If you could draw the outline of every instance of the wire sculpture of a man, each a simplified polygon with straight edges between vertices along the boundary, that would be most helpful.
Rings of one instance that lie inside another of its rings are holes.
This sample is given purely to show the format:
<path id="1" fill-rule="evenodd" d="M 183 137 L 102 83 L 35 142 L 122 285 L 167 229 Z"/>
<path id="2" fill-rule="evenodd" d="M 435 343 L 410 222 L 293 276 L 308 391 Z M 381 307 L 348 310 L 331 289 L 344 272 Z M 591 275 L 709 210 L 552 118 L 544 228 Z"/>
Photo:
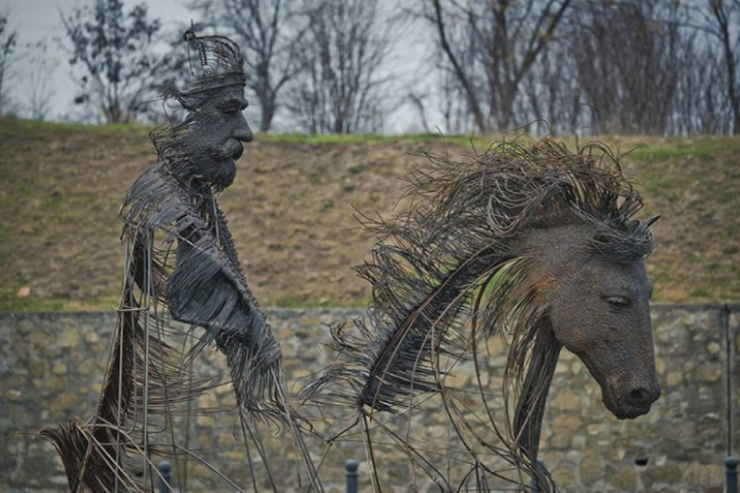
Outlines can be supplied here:
<path id="1" fill-rule="evenodd" d="M 271 422 L 291 429 L 297 451 L 303 453 L 298 417 L 291 409 L 281 381 L 281 351 L 241 271 L 234 245 L 215 195 L 232 184 L 244 142 L 251 142 L 253 134 L 242 113 L 248 104 L 244 97 L 245 77 L 238 47 L 224 36 L 198 37 L 191 29 L 185 33 L 193 82 L 185 89 L 168 89 L 163 97 L 176 100 L 188 114 L 179 124 L 160 127 L 151 134 L 159 159 L 139 177 L 128 192 L 121 213 L 125 224 L 122 237 L 125 248 L 125 272 L 115 335 L 109 366 L 96 414 L 88 421 L 73 420 L 60 428 L 43 430 L 40 434 L 56 446 L 66 467 L 71 491 L 130 491 L 153 490 L 156 482 L 156 461 L 166 458 L 178 464 L 202 460 L 181 443 L 181 431 L 189 425 L 191 401 L 217 383 L 193 377 L 192 363 L 205 348 L 214 347 L 226 357 L 245 446 L 256 440 L 257 423 Z M 305 459 L 305 472 L 313 479 L 312 465 Z M 255 457 L 262 452 L 259 445 L 252 450 Z"/>

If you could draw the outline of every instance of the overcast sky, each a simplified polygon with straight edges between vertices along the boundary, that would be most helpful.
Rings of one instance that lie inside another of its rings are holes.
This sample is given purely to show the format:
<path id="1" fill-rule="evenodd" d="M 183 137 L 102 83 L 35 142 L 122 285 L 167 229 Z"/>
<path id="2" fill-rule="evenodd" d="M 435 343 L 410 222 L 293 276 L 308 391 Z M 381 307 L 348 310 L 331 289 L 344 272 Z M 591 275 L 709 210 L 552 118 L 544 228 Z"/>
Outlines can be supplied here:
<path id="1" fill-rule="evenodd" d="M 11 27 L 17 30 L 19 38 L 17 53 L 18 57 L 13 67 L 11 85 L 11 94 L 15 102 L 22 105 L 26 104 L 29 97 L 29 84 L 23 82 L 28 81 L 30 69 L 29 56 L 23 56 L 34 51 L 28 47 L 43 41 L 48 47 L 47 59 L 56 62 L 56 68 L 47 75 L 53 83 L 53 93 L 51 99 L 51 114 L 47 119 L 59 119 L 74 109 L 73 99 L 77 86 L 69 62 L 69 56 L 62 47 L 67 43 L 60 19 L 60 12 L 70 12 L 73 8 L 86 4 L 88 0 L 0 0 L 0 8 L 9 13 Z M 171 28 L 178 22 L 187 22 L 193 14 L 185 7 L 182 0 L 150 0 L 146 2 L 151 16 L 160 18 L 165 28 Z M 124 0 L 127 9 L 142 1 Z"/>
<path id="2" fill-rule="evenodd" d="M 19 35 L 17 58 L 12 71 L 13 77 L 10 84 L 12 101 L 21 106 L 27 105 L 30 95 L 30 86 L 28 82 L 32 65 L 25 53 L 38 53 L 38 50 L 30 47 L 41 41 L 48 46 L 47 61 L 54 61 L 56 68 L 49 71 L 48 76 L 52 82 L 53 90 L 50 100 L 50 112 L 46 120 L 59 120 L 69 116 L 75 109 L 73 102 L 80 73 L 74 72 L 69 64 L 69 55 L 63 50 L 67 42 L 60 19 L 60 11 L 68 12 L 93 0 L 0 0 L 0 8 L 9 13 L 11 28 L 16 29 Z M 392 58 L 386 66 L 396 74 L 400 87 L 406 90 L 413 80 L 418 80 L 422 59 L 426 57 L 424 45 L 415 43 L 415 36 L 405 33 L 406 38 L 396 40 Z M 161 20 L 165 31 L 194 19 L 194 13 L 184 6 L 186 0 L 144 0 L 148 7 L 150 16 Z M 395 111 L 384 131 L 392 133 L 422 130 L 415 125 L 416 116 L 409 107 L 407 111 Z M 431 126 L 441 125 L 435 112 L 431 110 L 429 117 Z M 123 0 L 127 11 L 142 0 Z M 258 116 L 249 114 L 247 109 L 248 120 L 256 127 Z"/>

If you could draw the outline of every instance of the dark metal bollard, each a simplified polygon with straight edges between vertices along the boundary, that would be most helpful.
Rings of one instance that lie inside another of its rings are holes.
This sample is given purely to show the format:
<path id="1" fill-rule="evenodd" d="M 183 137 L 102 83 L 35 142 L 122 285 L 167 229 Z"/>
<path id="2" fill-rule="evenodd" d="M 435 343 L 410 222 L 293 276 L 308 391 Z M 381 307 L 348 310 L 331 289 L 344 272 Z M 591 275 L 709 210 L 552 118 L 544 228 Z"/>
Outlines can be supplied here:
<path id="1" fill-rule="evenodd" d="M 345 465 L 346 473 L 346 493 L 358 493 L 359 491 L 358 471 L 359 463 L 358 461 L 351 459 L 346 461 Z"/>
<path id="2" fill-rule="evenodd" d="M 160 481 L 160 493 L 170 493 L 172 490 L 170 485 L 172 477 L 171 478 L 172 465 L 167 461 L 163 461 L 158 464 L 158 469 L 161 476 Z"/>
<path id="3" fill-rule="evenodd" d="M 739 493 L 738 488 L 738 472 L 737 470 L 739 461 L 740 460 L 736 457 L 731 456 L 726 458 L 725 463 L 726 491 L 726 493 Z"/>

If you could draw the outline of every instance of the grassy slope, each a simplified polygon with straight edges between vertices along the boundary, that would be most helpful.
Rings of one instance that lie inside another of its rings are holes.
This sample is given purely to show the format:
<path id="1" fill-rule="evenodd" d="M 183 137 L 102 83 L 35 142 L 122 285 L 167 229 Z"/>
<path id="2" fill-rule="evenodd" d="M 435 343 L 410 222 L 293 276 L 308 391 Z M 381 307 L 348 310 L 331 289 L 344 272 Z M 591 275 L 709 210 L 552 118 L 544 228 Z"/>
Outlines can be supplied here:
<path id="1" fill-rule="evenodd" d="M 265 306 L 365 305 L 371 293 L 349 267 L 360 262 L 372 241 L 357 228 L 352 207 L 364 212 L 390 215 L 405 183 L 400 179 L 414 166 L 424 167 L 424 160 L 408 154 L 420 148 L 458 155 L 472 153 L 470 138 L 461 137 L 444 138 L 431 134 L 398 137 L 273 135 L 259 136 L 243 156 L 236 183 L 221 197 L 251 285 L 260 302 Z M 154 159 L 144 126 L 92 127 L 0 120 L 0 310 L 107 309 L 116 307 L 122 259 L 119 232 L 118 207 L 131 181 Z M 635 149 L 621 161 L 626 173 L 638 180 L 647 202 L 645 214 L 660 213 L 663 217 L 654 228 L 660 244 L 648 264 L 656 286 L 655 299 L 666 301 L 740 300 L 740 139 L 712 138 L 682 139 L 635 138 L 605 138 L 607 143 L 623 151 Z M 492 138 L 476 137 L 472 143 L 478 151 L 485 149 Z M 23 286 L 30 286 L 30 296 L 17 296 Z"/>

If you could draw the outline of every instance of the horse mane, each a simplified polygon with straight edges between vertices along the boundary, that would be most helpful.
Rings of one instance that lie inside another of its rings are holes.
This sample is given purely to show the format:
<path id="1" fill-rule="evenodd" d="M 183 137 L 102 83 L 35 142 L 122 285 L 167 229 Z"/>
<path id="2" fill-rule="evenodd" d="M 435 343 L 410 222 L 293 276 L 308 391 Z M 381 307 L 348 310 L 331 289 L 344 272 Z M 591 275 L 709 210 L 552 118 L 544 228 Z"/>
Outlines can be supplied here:
<path id="1" fill-rule="evenodd" d="M 388 220 L 364 220 L 364 225 L 379 238 L 368 259 L 356 271 L 373 286 L 373 298 L 365 320 L 354 320 L 355 332 L 343 325 L 333 328 L 331 346 L 336 352 L 336 360 L 322 372 L 318 380 L 304 389 L 303 398 L 352 409 L 371 422 L 377 412 L 405 414 L 430 395 L 438 394 L 458 435 L 472 433 L 462 405 L 448 390 L 447 378 L 459 362 L 472 360 L 478 373 L 478 354 L 491 336 L 505 337 L 510 347 L 505 369 L 503 397 L 507 407 L 520 397 L 528 368 L 536 358 L 551 359 L 547 354 L 536 354 L 535 345 L 546 310 L 536 299 L 544 282 L 535 271 L 538 253 L 523 247 L 522 239 L 534 231 L 574 224 L 591 225 L 597 233 L 582 247 L 588 252 L 622 261 L 644 257 L 652 251 L 653 237 L 645 225 L 631 219 L 642 206 L 642 198 L 621 172 L 618 157 L 602 144 L 592 143 L 571 153 L 565 145 L 547 138 L 528 146 L 517 141 L 498 144 L 485 153 L 461 162 L 426 152 L 427 166 L 411 174 L 407 193 L 412 202 L 406 211 Z M 478 377 L 478 386 L 491 422 L 492 432 L 505 447 L 486 441 L 486 447 L 534 477 L 536 467 L 523 453 L 507 410 L 505 429 L 495 422 Z M 534 395 L 546 395 L 549 380 L 532 383 Z M 439 478 L 441 471 L 424 464 L 430 476 Z M 409 451 L 414 442 L 397 437 Z M 487 468 L 475 457 L 476 469 Z"/>

